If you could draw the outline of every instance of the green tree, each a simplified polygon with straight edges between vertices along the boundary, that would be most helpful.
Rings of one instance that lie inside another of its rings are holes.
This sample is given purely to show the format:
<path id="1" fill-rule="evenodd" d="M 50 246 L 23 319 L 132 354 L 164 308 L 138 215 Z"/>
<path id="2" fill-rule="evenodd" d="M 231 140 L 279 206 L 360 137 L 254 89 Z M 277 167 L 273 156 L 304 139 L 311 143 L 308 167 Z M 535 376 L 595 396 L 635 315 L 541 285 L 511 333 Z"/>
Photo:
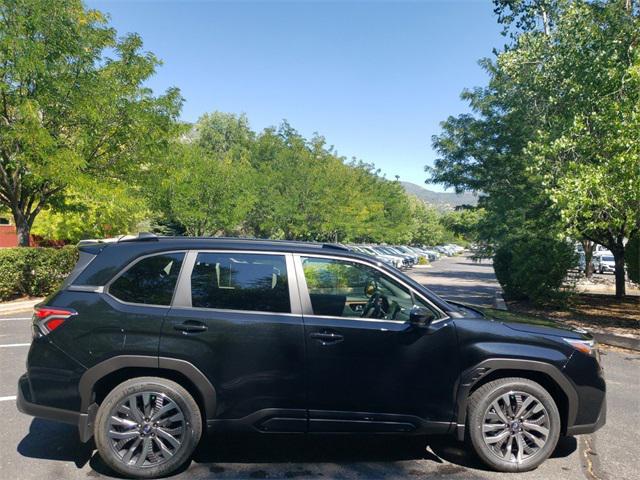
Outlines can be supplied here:
<path id="1" fill-rule="evenodd" d="M 516 48 L 502 54 L 502 67 L 515 84 L 514 94 L 529 105 L 530 110 L 539 120 L 539 125 L 529 140 L 525 153 L 532 159 L 531 171 L 540 177 L 546 193 L 555 204 L 568 230 L 577 232 L 578 236 L 604 245 L 612 251 L 616 261 L 616 296 L 625 295 L 624 261 L 625 239 L 640 227 L 640 58 L 640 19 L 631 2 L 610 1 L 606 2 L 558 1 L 553 29 L 546 36 L 535 30 L 520 35 Z"/>
<path id="2" fill-rule="evenodd" d="M 247 152 L 250 148 L 255 138 L 255 133 L 251 130 L 248 119 L 244 114 L 238 115 L 216 111 L 214 112 L 205 114 L 199 118 L 193 129 L 193 136 L 196 143 L 208 153 L 215 154 L 226 154 L 232 152 L 237 155 L 241 155 Z"/>
<path id="3" fill-rule="evenodd" d="M 354 161 L 347 164 L 344 158 L 338 156 L 326 143 L 323 137 L 317 135 L 308 141 L 285 121 L 278 129 L 270 128 L 259 134 L 250 157 L 257 174 L 256 181 L 258 201 L 249 216 L 247 223 L 248 230 L 256 236 L 304 240 L 333 241 L 382 241 L 397 242 L 409 237 L 411 213 L 407 196 L 398 182 L 392 182 L 380 177 L 373 166 Z"/>
<path id="4" fill-rule="evenodd" d="M 441 215 L 435 208 L 416 197 L 410 197 L 411 213 L 411 238 L 409 243 L 420 246 L 425 245 L 436 245 L 441 243 L 445 240 L 446 234 L 445 228 L 441 220 Z"/>
<path id="5" fill-rule="evenodd" d="M 106 181 L 102 179 L 98 181 L 81 176 L 78 181 L 68 187 L 62 205 L 52 208 L 44 208 L 33 223 L 32 233 L 49 240 L 61 240 L 69 242 L 77 242 L 82 239 L 111 237 L 140 230 L 140 226 L 149 216 L 149 210 L 143 196 L 128 184 L 120 181 Z"/>
<path id="6" fill-rule="evenodd" d="M 434 139 L 434 145 L 441 155 L 431 172 L 432 178 L 460 189 L 473 189 L 487 194 L 482 204 L 487 212 L 481 233 L 489 244 L 498 244 L 512 237 L 544 233 L 558 239 L 570 234 L 608 246 L 616 258 L 616 295 L 624 295 L 624 242 L 640 225 L 640 152 L 638 148 L 640 95 L 639 14 L 636 1 L 589 1 L 552 1 L 496 2 L 503 23 L 517 22 L 512 42 L 492 61 L 482 61 L 490 76 L 489 87 L 464 93 L 476 114 L 447 119 L 443 126 L 443 133 Z M 542 27 L 534 20 L 542 5 L 547 9 L 549 22 Z"/>
<path id="7" fill-rule="evenodd" d="M 20 245 L 28 245 L 30 231 L 35 219 L 44 208 L 64 205 L 68 188 L 82 178 L 132 179 L 149 168 L 149 164 L 161 157 L 174 130 L 181 103 L 179 92 L 175 88 L 156 98 L 143 83 L 152 76 L 159 62 L 153 54 L 142 51 L 141 38 L 134 33 L 118 39 L 115 30 L 108 26 L 106 17 L 98 11 L 86 9 L 80 0 L 0 0 L 0 205 L 9 209 L 15 221 Z"/>
<path id="8" fill-rule="evenodd" d="M 455 235 L 469 241 L 477 241 L 479 237 L 480 226 L 482 225 L 486 213 L 484 209 L 480 207 L 472 207 L 468 208 L 460 208 L 444 214 L 441 219 L 441 223 L 446 230 L 451 232 Z"/>
<path id="9" fill-rule="evenodd" d="M 172 150 L 171 157 L 162 169 L 152 192 L 156 200 L 151 203 L 158 206 L 163 217 L 177 222 L 183 226 L 187 235 L 196 236 L 210 236 L 224 234 L 237 234 L 254 201 L 253 186 L 253 173 L 246 158 L 235 159 L 228 153 L 213 154 L 196 144 L 178 144 Z"/>

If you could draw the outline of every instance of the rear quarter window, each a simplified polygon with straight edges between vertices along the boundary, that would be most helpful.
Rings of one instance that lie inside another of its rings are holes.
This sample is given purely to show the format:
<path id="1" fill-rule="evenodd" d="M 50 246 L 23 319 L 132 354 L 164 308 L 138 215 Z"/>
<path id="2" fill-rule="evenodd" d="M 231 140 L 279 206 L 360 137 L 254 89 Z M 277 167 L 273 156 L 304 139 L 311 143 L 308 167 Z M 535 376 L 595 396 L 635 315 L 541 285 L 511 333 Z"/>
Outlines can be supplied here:
<path id="1" fill-rule="evenodd" d="M 170 305 L 184 257 L 184 252 L 179 252 L 154 255 L 141 259 L 130 266 L 111 283 L 108 290 L 110 295 L 124 302 L 130 303 L 166 306 Z"/>

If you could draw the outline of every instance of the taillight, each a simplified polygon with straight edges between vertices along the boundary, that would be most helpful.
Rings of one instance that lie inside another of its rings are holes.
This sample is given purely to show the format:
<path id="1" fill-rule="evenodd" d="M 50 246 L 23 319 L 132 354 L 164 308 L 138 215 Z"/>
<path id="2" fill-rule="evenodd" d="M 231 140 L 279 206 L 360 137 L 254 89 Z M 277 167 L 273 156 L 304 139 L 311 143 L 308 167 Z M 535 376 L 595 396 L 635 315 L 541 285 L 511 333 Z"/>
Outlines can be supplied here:
<path id="1" fill-rule="evenodd" d="M 46 335 L 60 326 L 69 318 L 77 314 L 76 310 L 50 307 L 35 307 L 33 319 L 34 327 L 34 334 L 39 333 L 42 335 Z"/>

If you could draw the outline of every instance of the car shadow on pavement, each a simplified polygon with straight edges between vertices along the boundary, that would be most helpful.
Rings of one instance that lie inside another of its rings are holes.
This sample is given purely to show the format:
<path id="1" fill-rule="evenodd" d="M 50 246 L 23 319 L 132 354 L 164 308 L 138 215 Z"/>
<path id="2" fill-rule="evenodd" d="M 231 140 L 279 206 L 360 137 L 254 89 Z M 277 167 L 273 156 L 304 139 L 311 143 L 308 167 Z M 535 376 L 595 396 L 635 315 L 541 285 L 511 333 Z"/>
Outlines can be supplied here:
<path id="1" fill-rule="evenodd" d="M 323 471 L 327 464 L 350 470 L 371 478 L 385 478 L 418 475 L 406 461 L 425 460 L 440 474 L 463 473 L 466 469 L 479 470 L 488 470 L 468 446 L 449 437 L 366 435 L 219 435 L 205 437 L 197 448 L 192 462 L 175 475 L 187 478 L 195 475 L 199 478 L 214 478 L 219 475 L 229 478 L 265 478 L 271 476 L 291 478 L 302 476 L 327 476 Z M 80 443 L 74 426 L 36 419 L 31 424 L 29 432 L 18 445 L 18 453 L 27 457 L 72 462 L 80 469 L 88 464 L 97 474 L 115 478 L 122 478 L 103 463 L 95 449 L 93 441 L 86 444 Z M 551 458 L 570 456 L 577 448 L 576 438 L 562 436 Z"/>
<path id="2" fill-rule="evenodd" d="M 83 443 L 79 440 L 77 427 L 70 425 L 36 418 L 31 422 L 28 433 L 19 443 L 17 449 L 19 454 L 26 457 L 72 462 L 80 469 L 90 461 L 95 449 L 94 441 Z"/>

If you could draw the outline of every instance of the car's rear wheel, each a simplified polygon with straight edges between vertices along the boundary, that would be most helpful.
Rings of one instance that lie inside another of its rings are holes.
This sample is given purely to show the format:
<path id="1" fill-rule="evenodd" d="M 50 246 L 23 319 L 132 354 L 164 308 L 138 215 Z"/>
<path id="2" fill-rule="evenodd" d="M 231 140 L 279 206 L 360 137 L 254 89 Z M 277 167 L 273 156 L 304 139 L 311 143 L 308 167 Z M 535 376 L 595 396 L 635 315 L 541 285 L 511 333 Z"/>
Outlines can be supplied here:
<path id="1" fill-rule="evenodd" d="M 559 411 L 551 395 L 539 384 L 531 380 L 523 378 L 504 378 L 487 383 L 474 392 L 469 400 L 468 413 L 469 437 L 474 449 L 482 460 L 494 469 L 505 472 L 526 471 L 534 469 L 550 456 L 556 446 L 561 428 Z"/>
<path id="2" fill-rule="evenodd" d="M 96 445 L 101 457 L 106 464 L 118 473 L 139 478 L 153 478 L 171 474 L 188 460 L 198 443 L 202 432 L 202 421 L 199 407 L 188 391 L 178 384 L 167 379 L 152 377 L 140 377 L 123 382 L 112 390 L 100 405 L 95 421 L 95 435 Z"/>

